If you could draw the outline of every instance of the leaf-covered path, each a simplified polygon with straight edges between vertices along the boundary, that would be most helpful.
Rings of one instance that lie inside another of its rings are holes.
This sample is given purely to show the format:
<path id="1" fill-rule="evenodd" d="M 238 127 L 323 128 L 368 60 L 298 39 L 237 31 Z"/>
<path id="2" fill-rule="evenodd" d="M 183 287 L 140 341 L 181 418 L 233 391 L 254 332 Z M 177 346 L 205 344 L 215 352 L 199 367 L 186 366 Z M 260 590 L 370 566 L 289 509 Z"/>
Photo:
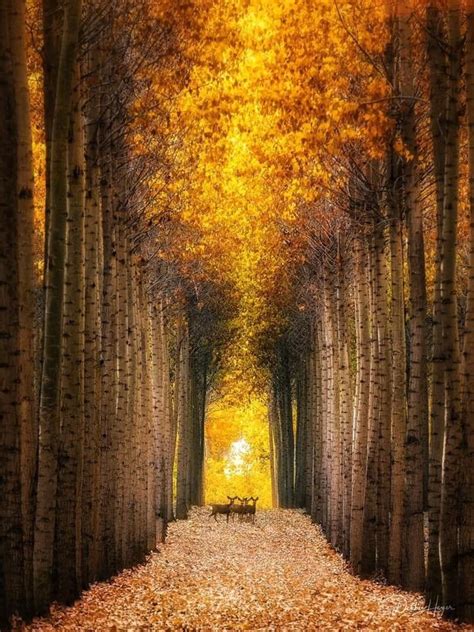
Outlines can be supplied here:
<path id="1" fill-rule="evenodd" d="M 425 611 L 421 597 L 351 576 L 341 557 L 331 549 L 319 531 L 307 517 L 296 511 L 271 511 L 258 513 L 255 525 L 237 522 L 226 524 L 223 517 L 219 523 L 209 519 L 209 509 L 194 510 L 190 520 L 177 522 L 170 526 L 167 542 L 142 566 L 125 572 L 109 582 L 95 585 L 71 608 L 53 607 L 49 619 L 37 619 L 26 629 L 38 631 L 175 630 L 381 630 L 420 631 L 469 629 L 442 621 L 438 613 Z"/>

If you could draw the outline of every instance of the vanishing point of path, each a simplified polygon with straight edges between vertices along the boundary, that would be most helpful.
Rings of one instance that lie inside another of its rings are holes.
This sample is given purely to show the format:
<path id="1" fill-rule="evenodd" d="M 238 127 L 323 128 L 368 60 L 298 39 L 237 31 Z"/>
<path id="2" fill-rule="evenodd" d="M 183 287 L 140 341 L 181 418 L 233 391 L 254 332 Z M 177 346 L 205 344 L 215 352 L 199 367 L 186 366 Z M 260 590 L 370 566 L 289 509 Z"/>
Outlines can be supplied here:
<path id="1" fill-rule="evenodd" d="M 370 581 L 363 581 L 352 576 L 340 556 L 333 551 L 319 531 L 307 517 L 296 511 L 271 511 L 258 513 L 255 525 L 236 522 L 227 524 L 222 516 L 219 523 L 209 519 L 209 509 L 193 510 L 190 520 L 170 525 L 167 542 L 143 565 L 124 572 L 109 582 L 95 585 L 71 608 L 54 607 L 49 619 L 37 619 L 25 629 L 45 632 L 51 630 L 100 632 L 105 631 L 172 630 L 200 631 L 223 630 L 323 630 L 333 631 L 370 630 L 428 631 L 433 630 L 468 630 L 469 626 L 459 626 L 443 621 L 436 612 L 426 612 L 421 597 Z"/>

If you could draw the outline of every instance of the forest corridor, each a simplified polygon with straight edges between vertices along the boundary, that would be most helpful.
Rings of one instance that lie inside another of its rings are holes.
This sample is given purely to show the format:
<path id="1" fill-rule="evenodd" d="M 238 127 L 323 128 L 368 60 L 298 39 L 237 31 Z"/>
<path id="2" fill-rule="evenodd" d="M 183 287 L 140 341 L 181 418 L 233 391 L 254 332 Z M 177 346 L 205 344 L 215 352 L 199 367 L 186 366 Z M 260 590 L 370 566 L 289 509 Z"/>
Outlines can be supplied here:
<path id="1" fill-rule="evenodd" d="M 422 597 L 383 584 L 357 578 L 348 572 L 346 563 L 329 545 L 320 530 L 302 512 L 275 510 L 259 512 L 255 524 L 234 522 L 216 524 L 206 509 L 193 509 L 189 520 L 173 523 L 170 527 L 166 543 L 143 564 L 120 574 L 110 582 L 95 584 L 73 607 L 55 606 L 48 618 L 36 620 L 21 631 L 34 632 L 93 630 L 331 630 L 337 631 L 370 630 L 437 631 L 452 632 L 470 629 L 442 620 L 440 610 L 425 610 Z"/>
<path id="2" fill-rule="evenodd" d="M 120 629 L 174 627 L 276 629 L 449 629 L 474 623 L 474 0 L 1 0 L 0 5 L 0 629 L 46 617 L 31 629 Z M 201 507 L 238 495 L 259 498 L 256 523 L 215 524 Z"/>

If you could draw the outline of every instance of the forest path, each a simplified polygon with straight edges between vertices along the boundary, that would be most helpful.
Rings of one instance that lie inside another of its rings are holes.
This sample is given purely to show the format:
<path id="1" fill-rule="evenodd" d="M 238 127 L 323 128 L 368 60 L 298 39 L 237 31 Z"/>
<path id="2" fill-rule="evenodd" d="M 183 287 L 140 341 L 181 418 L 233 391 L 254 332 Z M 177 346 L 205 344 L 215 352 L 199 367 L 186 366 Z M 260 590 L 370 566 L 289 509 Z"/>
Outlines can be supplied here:
<path id="1" fill-rule="evenodd" d="M 272 511 L 258 512 L 255 524 L 233 522 L 227 524 L 221 515 L 219 523 L 209 518 L 209 509 L 194 509 L 190 520 L 170 524 L 167 542 L 143 565 L 124 572 L 109 582 L 94 585 L 71 608 L 53 607 L 50 618 L 36 620 L 25 629 L 39 631 L 60 630 L 64 631 L 149 630 L 331 630 L 382 630 L 419 631 L 468 629 L 441 620 L 438 614 L 424 610 L 421 597 L 351 576 L 342 558 L 329 546 L 317 527 L 299 511 Z"/>

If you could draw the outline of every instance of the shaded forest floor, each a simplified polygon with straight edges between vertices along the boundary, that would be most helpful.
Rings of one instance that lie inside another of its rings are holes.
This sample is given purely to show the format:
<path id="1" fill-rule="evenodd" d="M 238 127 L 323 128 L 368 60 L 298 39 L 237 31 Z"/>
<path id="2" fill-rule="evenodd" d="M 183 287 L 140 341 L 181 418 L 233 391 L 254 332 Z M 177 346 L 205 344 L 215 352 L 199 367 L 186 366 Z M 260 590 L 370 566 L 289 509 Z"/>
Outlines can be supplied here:
<path id="1" fill-rule="evenodd" d="M 15 628 L 36 631 L 62 630 L 66 631 L 191 630 L 347 630 L 452 630 L 469 629 L 442 621 L 438 613 L 425 611 L 421 597 L 370 581 L 364 581 L 350 575 L 342 558 L 331 549 L 320 532 L 307 517 L 296 511 L 270 511 L 258 513 L 255 525 L 236 522 L 227 524 L 222 516 L 218 524 L 209 517 L 209 509 L 194 510 L 190 520 L 177 522 L 170 526 L 167 542 L 141 566 L 124 572 L 109 582 L 95 585 L 71 608 L 53 607 L 49 619 L 37 619 L 29 626 Z"/>

